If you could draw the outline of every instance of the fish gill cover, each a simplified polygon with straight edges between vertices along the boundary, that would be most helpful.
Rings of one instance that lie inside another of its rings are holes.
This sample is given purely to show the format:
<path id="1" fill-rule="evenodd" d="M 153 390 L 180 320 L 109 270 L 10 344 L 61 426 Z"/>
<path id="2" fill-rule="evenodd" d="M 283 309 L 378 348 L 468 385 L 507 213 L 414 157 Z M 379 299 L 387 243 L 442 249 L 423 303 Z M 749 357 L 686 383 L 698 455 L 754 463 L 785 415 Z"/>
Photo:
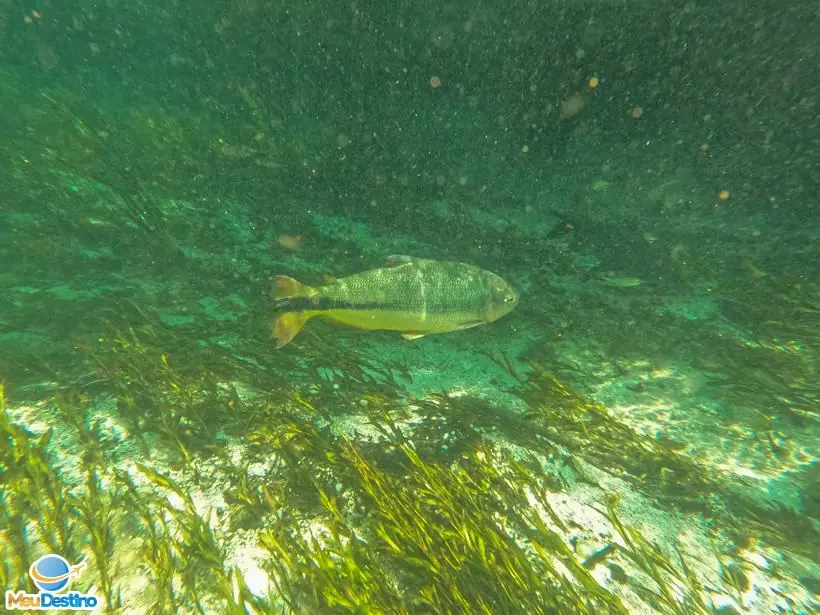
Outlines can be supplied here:
<path id="1" fill-rule="evenodd" d="M 809 613 L 817 611 L 820 288 L 817 276 L 818 108 L 816 13 L 809 3 L 747 2 L 345 3 L 94 3 L 82 1 L 24 7 L 0 1 L 0 156 L 0 582 L 6 598 L 37 593 L 31 566 L 50 553 L 79 571 L 65 591 L 96 596 L 107 613 Z M 316 322 L 280 351 L 270 336 L 272 278 L 285 274 L 315 287 L 381 265 L 390 253 L 466 263 L 500 274 L 522 297 L 515 311 L 490 325 L 407 342 L 392 333 L 365 333 Z"/>

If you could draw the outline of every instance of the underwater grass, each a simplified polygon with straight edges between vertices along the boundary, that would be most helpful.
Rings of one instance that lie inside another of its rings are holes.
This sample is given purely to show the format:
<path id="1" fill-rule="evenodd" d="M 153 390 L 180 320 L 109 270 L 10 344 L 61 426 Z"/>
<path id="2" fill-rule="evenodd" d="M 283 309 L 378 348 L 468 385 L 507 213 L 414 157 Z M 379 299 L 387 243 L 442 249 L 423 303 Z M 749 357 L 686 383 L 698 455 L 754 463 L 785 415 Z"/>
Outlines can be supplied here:
<path id="1" fill-rule="evenodd" d="M 333 611 L 406 612 L 498 613 L 511 612 L 597 612 L 626 612 L 616 597 L 603 590 L 576 560 L 562 540 L 529 511 L 525 492 L 514 483 L 515 476 L 496 469 L 504 461 L 493 458 L 490 449 L 480 450 L 451 466 L 425 462 L 387 416 L 381 426 L 392 435 L 388 445 L 394 446 L 399 465 L 390 470 L 364 458 L 360 449 L 344 436 L 329 437 L 304 425 L 294 445 L 325 460 L 312 476 L 330 475 L 341 481 L 334 486 L 311 481 L 324 511 L 306 526 L 288 514 L 262 535 L 262 543 L 272 554 L 278 585 L 297 612 Z M 271 501 L 277 510 L 283 508 L 285 493 Z M 558 560 L 571 575 L 567 578 L 555 568 Z M 318 524 L 322 533 L 310 529 Z"/>
<path id="2" fill-rule="evenodd" d="M 620 539 L 584 559 L 561 538 L 568 525 L 550 506 L 549 495 L 567 490 L 563 474 L 543 462 L 547 456 L 582 479 L 581 461 L 613 473 L 663 501 L 689 508 L 696 502 L 703 511 L 739 528 L 750 521 L 763 540 L 792 539 L 773 514 L 736 499 L 720 480 L 692 462 L 677 448 L 640 436 L 617 423 L 604 408 L 584 398 L 536 364 L 520 394 L 530 411 L 518 415 L 466 396 L 433 395 L 424 400 L 407 399 L 388 371 L 366 368 L 310 337 L 292 366 L 317 370 L 338 356 L 333 388 L 317 377 L 317 386 L 295 386 L 275 375 L 267 387 L 241 388 L 230 374 L 264 384 L 264 356 L 236 362 L 230 353 L 167 337 L 155 326 L 116 332 L 88 351 L 96 367 L 95 390 L 103 381 L 111 392 L 102 401 L 66 387 L 40 405 L 63 425 L 58 445 L 51 429 L 35 435 L 10 418 L 8 401 L 1 395 L 0 447 L 0 531 L 5 549 L 0 575 L 7 586 L 26 586 L 28 564 L 49 550 L 89 563 L 85 586 L 94 588 L 112 611 L 184 612 L 401 613 L 627 613 L 623 599 L 597 582 L 589 572 L 600 562 L 625 576 L 612 557 L 626 559 L 637 572 L 628 585 L 645 601 L 679 613 L 709 612 L 702 586 L 683 555 L 665 553 L 620 519 L 615 502 L 602 511 Z M 250 537 L 259 546 L 258 562 L 270 579 L 266 592 L 253 591 L 235 562 L 234 534 Z M 106 409 L 124 432 L 119 436 L 101 424 L 99 408 Z M 360 417 L 362 433 L 340 426 L 351 413 Z M 515 442 L 516 454 L 497 443 Z M 674 495 L 684 489 L 693 493 L 683 500 Z M 807 540 L 813 540 L 812 529 L 802 526 Z"/>

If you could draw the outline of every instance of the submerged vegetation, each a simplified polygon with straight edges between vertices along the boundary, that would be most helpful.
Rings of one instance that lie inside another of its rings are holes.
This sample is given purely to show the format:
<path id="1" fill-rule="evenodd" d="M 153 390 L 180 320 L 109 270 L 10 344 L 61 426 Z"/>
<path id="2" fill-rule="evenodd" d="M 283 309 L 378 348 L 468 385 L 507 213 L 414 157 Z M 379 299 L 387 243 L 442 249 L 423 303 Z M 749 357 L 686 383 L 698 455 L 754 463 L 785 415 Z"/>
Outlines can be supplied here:
<path id="1" fill-rule="evenodd" d="M 29 562 L 45 552 L 59 552 L 72 561 L 86 560 L 89 572 L 73 588 L 96 591 L 110 612 L 239 612 L 510 613 L 626 613 L 636 600 L 676 613 L 710 613 L 711 598 L 685 549 L 664 550 L 623 518 L 618 494 L 598 483 L 603 472 L 624 481 L 666 506 L 698 511 L 719 520 L 715 544 L 730 534 L 742 545 L 753 539 L 784 548 L 817 545 L 814 528 L 753 505 L 670 443 L 657 442 L 630 431 L 536 363 L 520 390 L 529 411 L 518 414 L 469 396 L 441 395 L 409 400 L 388 372 L 377 373 L 337 356 L 336 387 L 298 387 L 272 378 L 266 387 L 264 370 L 225 355 L 220 376 L 216 356 L 193 362 L 197 346 L 171 337 L 153 325 L 114 334 L 86 352 L 95 369 L 86 386 L 60 390 L 32 404 L 12 403 L 3 392 L 0 425 L 0 535 L 3 551 L 0 584 L 33 590 L 27 577 Z M 599 493 L 596 515 L 610 529 L 610 539 L 590 550 L 569 537 L 583 525 L 554 503 L 574 486 L 585 485 Z M 741 604 L 745 574 L 726 543 L 717 554 L 727 588 L 735 587 Z M 306 362 L 329 360 L 327 344 L 309 336 L 301 351 Z M 229 378 L 228 371 L 257 383 L 253 389 Z"/>

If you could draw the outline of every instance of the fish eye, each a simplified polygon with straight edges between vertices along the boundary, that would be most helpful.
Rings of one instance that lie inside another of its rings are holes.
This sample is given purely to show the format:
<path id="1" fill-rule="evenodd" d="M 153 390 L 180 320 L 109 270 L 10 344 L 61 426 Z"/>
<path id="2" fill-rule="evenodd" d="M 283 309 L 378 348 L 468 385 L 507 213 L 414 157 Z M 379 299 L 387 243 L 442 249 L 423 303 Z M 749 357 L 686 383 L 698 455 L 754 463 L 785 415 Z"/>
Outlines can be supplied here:
<path id="1" fill-rule="evenodd" d="M 510 303 L 514 301 L 515 299 L 514 295 L 511 295 L 509 294 L 505 296 L 504 301 L 506 303 Z"/>

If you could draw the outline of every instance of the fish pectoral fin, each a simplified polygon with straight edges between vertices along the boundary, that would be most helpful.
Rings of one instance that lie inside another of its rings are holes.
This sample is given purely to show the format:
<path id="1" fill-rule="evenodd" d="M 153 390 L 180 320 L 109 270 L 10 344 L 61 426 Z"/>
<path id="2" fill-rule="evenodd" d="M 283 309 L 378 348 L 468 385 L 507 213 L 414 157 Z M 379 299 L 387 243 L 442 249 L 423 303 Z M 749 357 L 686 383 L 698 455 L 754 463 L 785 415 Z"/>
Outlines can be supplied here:
<path id="1" fill-rule="evenodd" d="M 470 328 L 481 325 L 487 323 L 483 320 L 475 320 L 473 321 L 467 321 L 459 324 L 456 328 L 457 330 L 461 330 Z"/>
<path id="2" fill-rule="evenodd" d="M 271 326 L 273 334 L 277 341 L 277 349 L 286 345 L 301 331 L 306 321 L 314 314 L 302 312 L 284 312 L 277 315 L 274 319 Z"/>
<path id="3" fill-rule="evenodd" d="M 395 267 L 411 263 L 415 260 L 417 260 L 412 257 L 407 255 L 390 255 L 386 260 L 384 266 L 386 268 Z"/>
<path id="4" fill-rule="evenodd" d="M 415 332 L 404 332 L 400 335 L 406 340 L 414 340 L 425 336 L 426 334 L 427 333 Z"/>

